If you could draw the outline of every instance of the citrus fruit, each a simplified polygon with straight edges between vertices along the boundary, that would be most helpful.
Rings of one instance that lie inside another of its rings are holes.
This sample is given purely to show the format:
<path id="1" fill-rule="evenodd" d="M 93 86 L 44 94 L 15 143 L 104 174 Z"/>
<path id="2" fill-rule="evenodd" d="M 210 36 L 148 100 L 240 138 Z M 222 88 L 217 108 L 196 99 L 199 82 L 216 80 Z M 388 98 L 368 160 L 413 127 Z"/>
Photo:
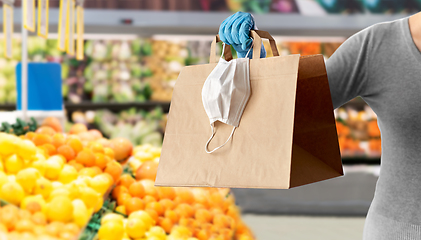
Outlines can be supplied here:
<path id="1" fill-rule="evenodd" d="M 10 204 L 3 207 L 2 208 L 0 212 L 0 216 L 1 222 L 8 230 L 12 230 L 16 224 L 16 223 L 19 219 L 18 217 L 18 213 L 19 209 L 15 206 Z"/>
<path id="2" fill-rule="evenodd" d="M 38 161 L 34 161 L 30 163 L 29 167 L 33 168 L 38 170 L 41 175 L 43 176 L 45 175 L 46 167 L 45 160 L 36 160 Z M 38 156 L 38 153 L 37 154 Z"/>
<path id="3" fill-rule="evenodd" d="M 65 140 L 66 140 L 62 133 L 56 133 L 54 136 L 53 134 L 52 143 L 56 148 L 58 148 L 63 145 L 65 144 Z"/>
<path id="4" fill-rule="evenodd" d="M 3 133 L 0 136 L 0 154 L 4 155 L 4 156 L 12 154 L 17 152 L 17 147 L 18 147 L 17 143 L 18 143 L 20 139 L 15 136 Z"/>
<path id="5" fill-rule="evenodd" d="M 125 227 L 126 232 L 130 238 L 140 238 L 144 236 L 146 232 L 147 228 L 147 225 L 140 219 L 136 218 L 133 218 L 129 219 Z"/>
<path id="6" fill-rule="evenodd" d="M 118 161 L 124 160 L 130 156 L 133 148 L 133 146 L 132 144 L 128 139 L 119 137 L 120 138 L 115 138 L 110 141 L 110 148 L 112 148 L 114 152 L 115 158 Z"/>
<path id="7" fill-rule="evenodd" d="M 60 172 L 58 179 L 61 183 L 65 184 L 69 183 L 73 181 L 78 177 L 78 173 L 76 169 L 73 166 L 67 165 L 66 164 Z"/>
<path id="8" fill-rule="evenodd" d="M 89 220 L 90 218 L 90 214 L 86 206 L 83 201 L 79 199 L 76 199 L 72 201 L 73 209 L 73 215 L 72 213 L 74 223 L 78 225 L 80 227 L 84 227 Z"/>
<path id="9" fill-rule="evenodd" d="M 97 172 L 96 170 L 92 168 L 86 167 L 87 168 L 82 168 L 78 173 L 79 176 L 87 176 L 93 178 L 91 177 L 96 177 L 94 176 L 98 173 Z"/>
<path id="10" fill-rule="evenodd" d="M 211 222 L 213 218 L 213 216 L 211 212 L 209 210 L 205 209 L 197 209 L 195 213 L 195 219 L 200 222 Z"/>
<path id="11" fill-rule="evenodd" d="M 29 219 L 22 219 L 18 221 L 15 226 L 15 231 L 22 232 L 28 232 L 32 231 L 33 226 L 34 228 L 34 223 Z"/>
<path id="12" fill-rule="evenodd" d="M 57 148 L 57 153 L 65 157 L 67 161 L 69 161 L 75 158 L 75 151 L 68 145 L 63 145 Z"/>
<path id="13" fill-rule="evenodd" d="M 160 226 L 164 229 L 166 233 L 170 233 L 171 232 L 172 234 L 172 230 L 174 225 L 171 220 L 167 218 L 159 217 L 158 224 Z"/>
<path id="14" fill-rule="evenodd" d="M 35 135 L 32 140 L 32 141 L 36 146 L 40 146 L 48 143 L 52 143 L 53 141 L 52 136 L 45 134 L 35 134 Z"/>
<path id="15" fill-rule="evenodd" d="M 57 132 L 62 132 L 63 130 L 60 122 L 57 118 L 53 117 L 47 117 L 42 121 L 41 126 L 48 126 L 55 130 Z"/>
<path id="16" fill-rule="evenodd" d="M 159 199 L 157 188 L 154 185 L 154 181 L 153 181 L 149 179 L 144 179 L 139 181 L 143 186 L 145 191 L 145 195 L 148 195 L 154 197 L 155 199 Z"/>
<path id="17" fill-rule="evenodd" d="M 24 162 L 22 158 L 15 154 L 11 155 L 5 159 L 4 166 L 7 173 L 11 174 L 15 174 L 21 170 L 24 166 Z"/>
<path id="18" fill-rule="evenodd" d="M 180 219 L 178 214 L 177 212 L 173 210 L 167 209 L 164 214 L 164 217 L 169 219 L 174 223 L 178 223 L 179 219 Z"/>
<path id="19" fill-rule="evenodd" d="M 189 188 L 179 188 L 177 191 L 177 195 L 182 203 L 192 204 L 196 201 L 195 200 L 194 196 L 192 192 Z"/>
<path id="20" fill-rule="evenodd" d="M 45 214 L 39 211 L 34 213 L 33 213 L 31 217 L 32 222 L 33 222 L 38 225 L 45 225 L 47 222 L 47 218 L 46 220 Z"/>
<path id="21" fill-rule="evenodd" d="M 168 199 L 172 200 L 176 197 L 176 193 L 174 188 L 170 187 L 161 187 L 157 188 L 159 198 L 162 199 Z"/>
<path id="22" fill-rule="evenodd" d="M 145 192 L 144 188 L 142 184 L 138 182 L 133 182 L 128 189 L 131 196 L 136 197 L 143 198 L 145 194 Z"/>
<path id="23" fill-rule="evenodd" d="M 148 209 L 152 209 L 156 211 L 158 215 L 162 216 L 163 215 L 165 210 L 163 206 L 158 202 L 149 202 L 151 203 L 147 203 L 145 208 Z"/>
<path id="24" fill-rule="evenodd" d="M 148 161 L 152 161 L 154 157 L 152 153 L 147 152 L 143 151 L 139 151 L 134 154 L 134 157 L 139 160 L 143 163 Z"/>
<path id="25" fill-rule="evenodd" d="M 144 196 L 143 200 L 145 204 L 147 204 L 151 202 L 155 202 L 157 201 L 156 198 L 149 195 L 145 195 L 147 196 Z"/>
<path id="26" fill-rule="evenodd" d="M 131 213 L 130 212 L 128 219 L 132 219 L 135 218 L 139 219 L 144 222 L 146 226 L 148 229 L 156 224 L 155 220 L 145 211 L 141 210 L 137 210 L 139 211 L 135 211 Z"/>
<path id="27" fill-rule="evenodd" d="M 48 155 L 51 156 L 55 155 L 57 153 L 56 148 L 53 144 L 49 143 L 47 143 L 40 146 L 41 147 L 46 150 Z"/>
<path id="28" fill-rule="evenodd" d="M 76 153 L 80 153 L 78 152 L 82 151 L 83 147 L 82 142 L 77 138 L 76 138 L 72 137 L 74 138 L 69 138 L 66 142 L 66 144 L 70 146 L 75 152 Z"/>
<path id="29" fill-rule="evenodd" d="M 40 134 L 44 134 L 52 136 L 55 134 L 56 134 L 56 132 L 52 127 L 46 126 L 42 126 L 38 128 L 35 132 L 35 133 Z"/>
<path id="30" fill-rule="evenodd" d="M 36 180 L 41 177 L 41 174 L 37 169 L 33 168 L 26 168 L 28 169 L 24 169 L 18 172 L 16 176 L 16 180 L 23 188 L 27 193 L 32 193 L 33 190 L 36 184 Z"/>
<path id="31" fill-rule="evenodd" d="M 94 138 L 95 139 L 101 139 L 103 136 L 101 132 L 99 130 L 95 129 L 92 129 L 88 131 Z"/>
<path id="32" fill-rule="evenodd" d="M 106 157 L 105 159 L 105 155 L 102 153 L 95 153 L 95 166 L 99 167 L 102 171 L 105 168 L 107 163 L 108 163 Z"/>
<path id="33" fill-rule="evenodd" d="M 63 230 L 64 232 L 68 232 L 74 234 L 72 235 L 76 235 L 79 234 L 80 230 L 80 228 L 77 224 L 73 223 L 68 223 L 64 226 Z"/>
<path id="34" fill-rule="evenodd" d="M 175 206 L 175 204 L 172 200 L 168 199 L 162 199 L 158 202 L 163 206 L 163 208 L 166 210 L 170 209 L 171 211 Z"/>
<path id="35" fill-rule="evenodd" d="M 36 196 L 38 194 L 42 195 L 46 200 L 48 198 L 50 194 L 53 189 L 52 183 L 47 179 L 43 177 L 36 179 L 35 186 L 33 192 Z"/>
<path id="36" fill-rule="evenodd" d="M 47 179 L 54 180 L 58 179 L 59 176 L 62 169 L 62 166 L 60 162 L 56 160 L 50 158 L 45 161 L 45 176 Z"/>
<path id="37" fill-rule="evenodd" d="M 155 210 L 151 209 L 145 209 L 145 213 L 146 211 L 155 222 L 158 222 L 159 217 Z"/>
<path id="38" fill-rule="evenodd" d="M 161 227 L 157 226 L 154 226 L 150 228 L 148 232 L 146 232 L 146 235 L 148 238 L 155 237 L 159 239 L 166 239 L 166 234 L 165 230 Z"/>
<path id="39" fill-rule="evenodd" d="M 101 240 L 120 240 L 123 238 L 124 234 L 124 228 L 122 224 L 116 223 L 111 221 L 101 225 L 101 226 L 98 231 L 98 239 Z"/>
<path id="40" fill-rule="evenodd" d="M 47 204 L 46 215 L 48 220 L 51 221 L 70 222 L 73 218 L 73 207 L 72 202 L 68 197 L 62 196 L 56 196 Z"/>
<path id="41" fill-rule="evenodd" d="M 119 185 L 125 186 L 128 190 L 129 189 L 131 185 L 135 182 L 135 180 L 130 174 L 124 173 L 126 174 L 121 175 L 117 181 L 116 184 Z"/>
<path id="42" fill-rule="evenodd" d="M 117 212 L 127 215 L 127 213 L 125 209 L 125 206 L 117 206 L 115 210 Z"/>
<path id="43" fill-rule="evenodd" d="M 45 212 L 46 208 L 46 203 L 42 195 L 36 195 L 34 196 L 28 196 L 24 197 L 22 201 L 21 200 L 20 208 L 23 209 L 27 210 L 33 214 L 33 213 L 38 212 Z"/>
<path id="44" fill-rule="evenodd" d="M 96 158 L 92 150 L 88 149 L 89 148 L 84 148 L 83 150 L 78 153 L 75 159 L 77 162 L 82 164 L 87 167 L 91 167 L 95 165 L 95 162 Z"/>
<path id="45" fill-rule="evenodd" d="M 113 189 L 112 193 L 112 197 L 115 199 L 117 199 L 119 195 L 121 195 L 123 193 L 129 193 L 129 191 L 126 187 L 122 186 L 117 186 Z"/>
<path id="46" fill-rule="evenodd" d="M 123 226 L 123 221 L 124 217 L 122 215 L 113 213 L 109 213 L 107 214 L 103 217 L 102 217 L 101 221 L 101 225 L 105 224 L 107 222 L 111 221 L 122 224 Z"/>
<path id="47" fill-rule="evenodd" d="M 8 182 L 8 178 L 6 174 L 4 172 L 0 171 L 0 185 L 1 187 L 4 183 Z"/>
<path id="48" fill-rule="evenodd" d="M 71 198 L 71 194 L 69 190 L 63 187 L 58 187 L 60 188 L 56 188 L 52 190 L 48 199 L 49 201 L 58 196 L 64 196 L 70 198 Z"/>
<path id="49" fill-rule="evenodd" d="M 113 149 L 108 147 L 104 147 L 104 154 L 112 159 L 115 159 L 115 154 Z"/>
<path id="50" fill-rule="evenodd" d="M 36 154 L 37 150 L 36 146 L 35 145 L 32 141 L 28 140 L 24 140 L 20 142 L 18 146 L 18 155 L 24 159 L 30 159 Z"/>
<path id="51" fill-rule="evenodd" d="M 146 161 L 148 162 L 144 162 L 136 171 L 136 178 L 137 180 L 148 179 L 155 181 L 156 176 L 157 172 L 158 165 L 156 162 L 150 161 Z"/>
<path id="52" fill-rule="evenodd" d="M 0 198 L 10 203 L 17 205 L 19 205 L 25 195 L 24 190 L 18 183 L 14 182 L 7 182 L 1 186 L 0 191 Z"/>
<path id="53" fill-rule="evenodd" d="M 78 134 L 82 132 L 86 132 L 88 131 L 86 126 L 85 125 L 80 123 L 77 123 L 75 124 L 70 128 L 69 133 L 72 134 Z"/>
<path id="54" fill-rule="evenodd" d="M 142 210 L 144 208 L 144 204 L 142 200 L 141 199 L 136 197 L 132 197 L 124 202 L 124 204 L 127 214 L 130 214 L 135 211 Z"/>
<path id="55" fill-rule="evenodd" d="M 114 181 L 117 181 L 123 171 L 122 166 L 118 163 L 116 161 L 112 161 L 107 164 L 105 169 L 104 172 L 109 174 L 113 177 Z"/>
<path id="56" fill-rule="evenodd" d="M 84 187 L 80 189 L 80 198 L 84 203 L 87 208 L 95 208 L 97 205 L 100 197 L 102 200 L 102 196 L 90 187 Z"/>
<path id="57" fill-rule="evenodd" d="M 180 203 L 175 209 L 176 213 L 177 212 L 180 217 L 189 218 L 194 216 L 194 210 L 192 206 L 188 204 L 184 203 Z"/>
<path id="58" fill-rule="evenodd" d="M 110 182 L 109 178 L 104 175 L 100 175 L 102 174 L 96 176 L 89 182 L 89 186 L 96 191 L 102 195 L 104 195 L 110 187 L 112 183 Z"/>
<path id="59" fill-rule="evenodd" d="M 97 142 L 90 142 L 89 148 L 95 153 L 104 153 L 104 149 L 103 145 Z"/>

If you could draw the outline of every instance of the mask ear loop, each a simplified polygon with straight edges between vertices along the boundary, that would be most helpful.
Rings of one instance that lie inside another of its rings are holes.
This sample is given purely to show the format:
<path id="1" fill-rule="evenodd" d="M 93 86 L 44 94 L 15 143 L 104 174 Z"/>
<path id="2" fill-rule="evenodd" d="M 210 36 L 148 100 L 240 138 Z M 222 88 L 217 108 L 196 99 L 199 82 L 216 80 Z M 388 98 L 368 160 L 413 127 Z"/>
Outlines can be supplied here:
<path id="1" fill-rule="evenodd" d="M 229 138 L 227 140 L 225 143 L 218 147 L 217 147 L 211 151 L 208 150 L 208 146 L 210 142 L 213 138 L 215 134 L 213 125 L 215 124 L 213 123 L 210 125 L 212 130 L 212 134 L 208 141 L 207 142 L 205 146 L 205 151 L 210 154 L 223 147 L 232 137 L 236 128 L 235 126 L 234 126 Z"/>
<path id="2" fill-rule="evenodd" d="M 222 54 L 221 54 L 220 58 L 223 58 L 223 56 L 225 60 L 224 52 L 225 54 L 225 45 L 227 45 L 223 42 Z"/>

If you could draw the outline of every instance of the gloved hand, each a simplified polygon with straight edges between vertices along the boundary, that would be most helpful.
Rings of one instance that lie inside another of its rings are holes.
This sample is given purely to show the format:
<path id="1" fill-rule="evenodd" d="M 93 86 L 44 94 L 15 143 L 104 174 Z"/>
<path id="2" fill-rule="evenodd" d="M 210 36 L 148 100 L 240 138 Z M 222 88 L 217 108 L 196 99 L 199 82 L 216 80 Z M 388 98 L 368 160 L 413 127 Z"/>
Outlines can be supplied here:
<path id="1" fill-rule="evenodd" d="M 232 45 L 236 51 L 239 58 L 244 58 L 252 45 L 252 40 L 249 35 L 251 29 L 257 30 L 254 18 L 250 13 L 245 13 L 240 11 L 230 16 L 224 20 L 220 26 L 219 31 L 219 36 L 221 40 L 228 45 Z M 266 52 L 262 44 L 260 58 L 266 58 Z M 253 49 L 251 50 L 247 57 L 252 58 Z"/>

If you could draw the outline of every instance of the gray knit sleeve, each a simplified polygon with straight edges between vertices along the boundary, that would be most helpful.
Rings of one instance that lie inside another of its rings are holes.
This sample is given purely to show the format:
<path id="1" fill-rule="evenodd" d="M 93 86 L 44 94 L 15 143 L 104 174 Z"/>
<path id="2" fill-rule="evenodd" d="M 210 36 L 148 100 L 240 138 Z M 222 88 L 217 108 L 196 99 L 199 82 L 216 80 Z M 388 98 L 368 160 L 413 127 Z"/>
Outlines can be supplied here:
<path id="1" fill-rule="evenodd" d="M 369 68 L 370 44 L 372 36 L 372 27 L 369 27 L 355 34 L 346 40 L 326 62 L 326 67 L 333 106 L 335 109 L 358 96 L 363 96 L 369 76 Z"/>

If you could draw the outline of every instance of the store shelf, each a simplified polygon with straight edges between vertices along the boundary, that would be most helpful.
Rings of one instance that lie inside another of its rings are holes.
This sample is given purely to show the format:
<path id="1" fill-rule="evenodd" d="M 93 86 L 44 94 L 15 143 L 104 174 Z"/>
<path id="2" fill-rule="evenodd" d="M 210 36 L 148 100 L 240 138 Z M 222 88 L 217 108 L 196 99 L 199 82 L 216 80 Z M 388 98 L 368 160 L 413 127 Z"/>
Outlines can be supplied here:
<path id="1" fill-rule="evenodd" d="M 1 104 L 0 107 L 0 111 L 11 111 L 16 109 L 16 104 Z"/>
<path id="2" fill-rule="evenodd" d="M 157 107 L 162 107 L 164 112 L 168 112 L 170 104 L 169 102 L 158 102 L 151 101 L 147 102 L 139 103 L 141 102 L 123 103 L 94 103 L 90 102 L 74 103 L 65 103 L 66 110 L 70 112 L 77 111 L 95 110 L 100 109 L 107 109 L 113 111 L 118 111 L 131 108 L 135 108 L 147 110 L 151 110 Z M 10 111 L 16 109 L 16 104 L 0 104 L 0 110 Z"/>
<path id="3" fill-rule="evenodd" d="M 162 108 L 164 112 L 168 112 L 169 110 L 170 103 L 168 102 L 155 102 L 151 101 L 149 102 L 145 102 L 141 103 L 136 102 L 128 103 L 94 103 L 90 102 L 74 103 L 67 103 L 66 102 L 65 107 L 67 111 L 75 111 L 79 110 L 83 111 L 88 110 L 107 109 L 113 111 L 118 111 L 131 108 L 135 108 L 147 110 L 151 110 L 157 107 L 162 107 Z"/>
<path id="4" fill-rule="evenodd" d="M 228 12 L 186 12 L 130 10 L 85 9 L 85 33 L 132 34 L 146 36 L 157 34 L 216 34 L 222 21 L 232 13 Z M 385 15 L 381 14 L 369 14 L 337 15 L 331 14 L 323 16 L 307 16 L 299 14 L 284 14 L 268 13 L 270 14 L 254 15 L 259 29 L 268 31 L 273 35 L 312 36 L 342 36 L 347 37 L 366 27 L 376 23 L 395 20 L 407 16 L 402 14 Z M 50 9 L 49 15 L 50 27 L 50 33 L 56 33 L 59 13 L 58 9 Z M 15 30 L 17 33 L 20 29 L 21 15 L 21 8 L 16 8 L 14 15 Z M 122 20 L 129 20 L 130 24 L 124 24 Z M 3 19 L 2 14 L 0 10 L 0 19 Z"/>
<path id="5" fill-rule="evenodd" d="M 355 165 L 359 164 L 374 165 L 380 165 L 380 158 L 376 158 L 358 157 L 345 157 L 341 159 L 343 160 L 342 161 L 343 165 Z"/>

